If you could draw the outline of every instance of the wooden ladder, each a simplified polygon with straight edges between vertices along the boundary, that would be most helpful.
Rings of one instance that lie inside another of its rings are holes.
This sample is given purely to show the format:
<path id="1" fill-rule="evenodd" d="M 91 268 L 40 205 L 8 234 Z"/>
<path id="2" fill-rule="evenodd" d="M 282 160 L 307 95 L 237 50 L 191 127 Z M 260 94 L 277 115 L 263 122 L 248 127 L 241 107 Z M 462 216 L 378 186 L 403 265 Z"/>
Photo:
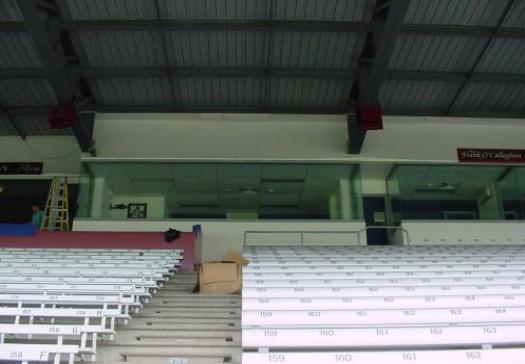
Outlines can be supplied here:
<path id="1" fill-rule="evenodd" d="M 68 191 L 68 184 L 67 177 L 56 177 L 52 180 L 48 195 L 45 208 L 44 215 L 41 226 L 41 230 L 56 231 L 69 231 L 69 214 Z"/>

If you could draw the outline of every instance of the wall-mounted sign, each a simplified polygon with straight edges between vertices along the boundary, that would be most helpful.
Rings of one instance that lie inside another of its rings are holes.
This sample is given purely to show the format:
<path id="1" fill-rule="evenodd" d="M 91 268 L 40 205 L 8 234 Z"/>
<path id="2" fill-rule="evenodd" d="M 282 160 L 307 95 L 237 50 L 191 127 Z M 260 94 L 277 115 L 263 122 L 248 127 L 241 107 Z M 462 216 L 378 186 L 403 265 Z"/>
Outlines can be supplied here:
<path id="1" fill-rule="evenodd" d="M 0 162 L 0 175 L 37 175 L 42 174 L 43 168 L 43 162 Z"/>
<path id="2" fill-rule="evenodd" d="M 134 219 L 146 219 L 147 217 L 147 204 L 143 203 L 129 203 L 128 206 L 127 218 Z"/>
<path id="3" fill-rule="evenodd" d="M 458 161 L 464 163 L 485 163 L 508 164 L 525 164 L 525 150 L 515 149 L 491 149 L 469 148 L 457 148 Z"/>

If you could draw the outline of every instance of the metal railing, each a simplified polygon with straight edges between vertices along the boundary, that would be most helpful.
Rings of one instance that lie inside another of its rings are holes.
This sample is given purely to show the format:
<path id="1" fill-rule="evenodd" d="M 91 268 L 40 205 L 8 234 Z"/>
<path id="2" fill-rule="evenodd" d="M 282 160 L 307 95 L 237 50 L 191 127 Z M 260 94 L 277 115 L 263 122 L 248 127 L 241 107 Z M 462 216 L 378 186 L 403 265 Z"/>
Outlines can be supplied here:
<path id="1" fill-rule="evenodd" d="M 339 234 L 337 235 L 345 234 L 356 237 L 348 240 L 348 245 L 356 245 L 351 242 L 353 241 L 357 241 L 357 246 L 361 246 L 366 245 L 366 233 L 370 230 L 380 229 L 391 230 L 398 230 L 406 236 L 405 244 L 409 246 L 410 240 L 410 236 L 408 231 L 399 226 L 367 226 L 359 230 L 350 230 L 328 231 L 323 230 L 319 231 L 317 230 L 313 231 L 297 230 L 281 230 L 283 231 L 275 230 L 248 230 L 244 232 L 243 246 L 248 246 L 261 245 L 263 244 L 252 244 L 248 242 L 248 236 L 258 234 L 263 235 L 296 234 L 298 237 L 298 246 L 305 246 L 305 237 L 309 234 L 317 234 L 330 235 Z M 283 244 L 275 244 L 278 245 L 291 245 L 285 243 Z M 324 240 L 329 240 L 330 238 Z"/>
<path id="2" fill-rule="evenodd" d="M 390 226 L 374 225 L 370 225 L 372 226 L 367 226 L 359 231 L 361 232 L 359 233 L 367 234 L 365 233 L 369 231 L 367 230 L 393 230 L 394 234 L 397 231 L 401 231 L 401 233 L 405 235 L 406 239 L 406 240 L 403 241 L 404 245 L 410 245 L 411 240 L 409 232 L 407 230 L 400 226 Z"/>

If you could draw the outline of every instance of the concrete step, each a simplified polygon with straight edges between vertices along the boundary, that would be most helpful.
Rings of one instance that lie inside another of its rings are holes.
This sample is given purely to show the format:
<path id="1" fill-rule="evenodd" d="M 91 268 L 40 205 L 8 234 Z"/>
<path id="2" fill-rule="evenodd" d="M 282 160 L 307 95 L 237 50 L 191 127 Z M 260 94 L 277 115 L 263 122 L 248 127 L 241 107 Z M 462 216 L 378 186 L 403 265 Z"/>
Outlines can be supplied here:
<path id="1" fill-rule="evenodd" d="M 226 308 L 230 309 L 234 308 L 239 309 L 241 308 L 242 304 L 241 302 L 230 301 L 220 302 L 214 302 L 211 300 L 203 302 L 196 300 L 193 302 L 176 302 L 165 300 L 152 300 L 147 306 L 147 308 L 176 309 L 185 309 L 183 310 L 193 309 L 197 310 L 202 309 L 209 309 L 212 305 L 214 309 Z"/>
<path id="2" fill-rule="evenodd" d="M 144 338 L 172 338 L 176 339 L 187 338 L 212 339 L 217 339 L 239 341 L 241 340 L 241 331 L 239 330 L 234 331 L 230 330 L 206 330 L 184 329 L 179 328 L 175 329 L 152 329 L 137 328 L 133 329 L 119 329 L 116 338 L 117 340 L 130 342 Z"/>
<path id="3" fill-rule="evenodd" d="M 206 347 L 196 346 L 174 347 L 170 344 L 163 346 L 159 345 L 107 346 L 109 347 L 100 346 L 100 353 L 97 357 L 97 362 L 103 363 L 114 362 L 128 362 L 134 359 L 142 358 L 142 363 L 150 363 L 149 358 L 165 358 L 167 363 L 187 363 L 190 358 L 195 359 L 197 358 L 218 360 L 218 362 L 240 362 L 241 352 L 240 348 L 226 347 Z M 171 361 L 172 358 L 178 358 L 182 361 Z"/>
<path id="4" fill-rule="evenodd" d="M 241 318 L 241 314 L 240 310 L 236 312 L 237 311 L 231 311 L 226 314 L 222 312 L 216 312 L 218 313 L 210 312 L 196 312 L 162 311 L 154 311 L 146 309 L 137 314 L 134 318 L 165 318 L 170 319 L 189 318 L 197 320 L 208 319 L 221 319 L 230 320 L 234 318 Z"/>
<path id="5" fill-rule="evenodd" d="M 241 364 L 241 311 L 242 301 L 240 295 L 216 295 L 192 293 L 196 280 L 195 273 L 177 273 L 134 315 L 127 325 L 118 325 L 115 339 L 110 342 L 100 342 L 97 352 L 97 363 L 109 364 L 126 363 L 169 364 L 205 364 L 228 363 Z"/>
<path id="6" fill-rule="evenodd" d="M 210 358 L 203 357 L 199 358 L 195 357 L 166 357 L 162 356 L 156 357 L 147 357 L 136 356 L 132 357 L 128 357 L 126 363 L 141 364 L 207 364 L 220 364 L 225 363 L 225 359 L 222 357 L 208 357 Z M 124 363 L 123 361 L 108 362 L 103 364 L 117 364 Z M 236 364 L 240 364 L 240 361 L 229 361 L 229 363 Z"/>

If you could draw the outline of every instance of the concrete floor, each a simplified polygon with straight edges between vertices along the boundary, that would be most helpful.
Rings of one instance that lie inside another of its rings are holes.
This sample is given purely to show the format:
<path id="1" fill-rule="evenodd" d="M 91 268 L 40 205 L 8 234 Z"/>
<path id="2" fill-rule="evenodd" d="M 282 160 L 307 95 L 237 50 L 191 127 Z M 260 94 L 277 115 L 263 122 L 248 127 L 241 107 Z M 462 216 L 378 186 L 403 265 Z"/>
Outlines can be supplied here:
<path id="1" fill-rule="evenodd" d="M 134 314 L 128 325 L 121 325 L 117 327 L 115 340 L 108 342 L 101 342 L 97 352 L 97 363 L 110 364 L 116 363 L 183 364 L 241 363 L 241 295 L 204 295 L 191 293 L 197 277 L 194 273 L 177 273 L 138 313 Z"/>

